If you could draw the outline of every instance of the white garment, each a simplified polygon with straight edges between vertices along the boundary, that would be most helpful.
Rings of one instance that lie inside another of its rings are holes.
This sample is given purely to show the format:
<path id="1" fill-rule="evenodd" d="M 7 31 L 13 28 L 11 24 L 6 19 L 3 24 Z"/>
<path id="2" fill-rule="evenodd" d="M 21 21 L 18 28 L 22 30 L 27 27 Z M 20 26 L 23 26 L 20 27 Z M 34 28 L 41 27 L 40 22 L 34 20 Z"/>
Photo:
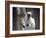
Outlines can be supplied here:
<path id="1" fill-rule="evenodd" d="M 34 18 L 30 17 L 29 20 L 25 21 L 25 26 L 26 27 L 22 29 L 24 30 L 35 30 L 35 22 Z M 28 23 L 29 25 L 30 26 L 26 26 Z"/>

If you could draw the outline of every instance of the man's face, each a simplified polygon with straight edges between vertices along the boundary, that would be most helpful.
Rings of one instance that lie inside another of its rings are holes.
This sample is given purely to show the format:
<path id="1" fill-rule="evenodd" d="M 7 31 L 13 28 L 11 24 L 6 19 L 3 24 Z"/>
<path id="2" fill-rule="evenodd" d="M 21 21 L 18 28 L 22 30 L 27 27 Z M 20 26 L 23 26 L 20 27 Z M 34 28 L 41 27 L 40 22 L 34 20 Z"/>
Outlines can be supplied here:
<path id="1" fill-rule="evenodd" d="M 27 18 L 30 18 L 30 14 L 26 15 L 29 17 Z"/>
<path id="2" fill-rule="evenodd" d="M 28 15 L 28 19 L 33 16 L 31 15 L 33 14 L 28 14 L 27 17 Z"/>
<path id="3" fill-rule="evenodd" d="M 32 12 L 27 12 L 28 19 L 29 18 L 32 16 Z"/>

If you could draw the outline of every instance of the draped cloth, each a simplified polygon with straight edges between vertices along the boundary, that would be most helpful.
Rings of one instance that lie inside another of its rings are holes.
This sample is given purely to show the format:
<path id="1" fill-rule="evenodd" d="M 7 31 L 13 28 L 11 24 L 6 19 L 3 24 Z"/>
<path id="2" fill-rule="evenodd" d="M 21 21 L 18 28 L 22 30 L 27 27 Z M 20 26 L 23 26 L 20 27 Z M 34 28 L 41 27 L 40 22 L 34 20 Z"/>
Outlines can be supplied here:
<path id="1" fill-rule="evenodd" d="M 15 27 L 14 27 L 16 30 L 34 30 L 35 29 L 35 21 L 34 18 L 32 18 L 31 15 L 30 18 L 28 19 L 27 14 L 25 8 L 19 8 L 18 6 L 17 10 L 18 12 L 17 13 L 18 13 L 18 15 L 20 15 L 20 16 L 17 16 L 17 18 L 16 18 L 16 24 L 15 24 Z M 14 23 L 15 23 L 15 20 Z M 27 19 L 28 19 L 28 20 Z"/>

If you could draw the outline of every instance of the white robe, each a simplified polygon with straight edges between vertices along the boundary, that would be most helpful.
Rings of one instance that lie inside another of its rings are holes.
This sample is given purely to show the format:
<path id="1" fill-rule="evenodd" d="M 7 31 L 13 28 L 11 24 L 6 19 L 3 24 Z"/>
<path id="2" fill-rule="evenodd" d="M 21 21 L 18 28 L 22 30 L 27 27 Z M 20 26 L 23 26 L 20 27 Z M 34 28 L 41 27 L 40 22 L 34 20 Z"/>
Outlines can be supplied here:
<path id="1" fill-rule="evenodd" d="M 30 17 L 28 21 L 23 22 L 24 26 L 26 27 L 22 29 L 25 30 L 35 30 L 35 22 L 34 18 Z M 29 26 L 28 27 L 25 25 L 29 24 Z M 25 23 L 26 24 L 24 24 L 24 23 Z"/>

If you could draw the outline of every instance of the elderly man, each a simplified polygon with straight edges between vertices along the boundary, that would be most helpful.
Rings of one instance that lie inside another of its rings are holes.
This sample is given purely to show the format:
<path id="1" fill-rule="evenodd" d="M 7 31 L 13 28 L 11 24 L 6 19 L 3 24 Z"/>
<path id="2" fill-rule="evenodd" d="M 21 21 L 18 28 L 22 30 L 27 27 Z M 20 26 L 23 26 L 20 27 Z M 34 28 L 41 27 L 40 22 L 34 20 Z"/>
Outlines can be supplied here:
<path id="1" fill-rule="evenodd" d="M 23 30 L 35 30 L 35 21 L 33 17 L 32 16 L 32 12 L 27 12 L 27 17 L 28 17 L 26 21 L 25 20 L 25 25 L 23 25 Z"/>

